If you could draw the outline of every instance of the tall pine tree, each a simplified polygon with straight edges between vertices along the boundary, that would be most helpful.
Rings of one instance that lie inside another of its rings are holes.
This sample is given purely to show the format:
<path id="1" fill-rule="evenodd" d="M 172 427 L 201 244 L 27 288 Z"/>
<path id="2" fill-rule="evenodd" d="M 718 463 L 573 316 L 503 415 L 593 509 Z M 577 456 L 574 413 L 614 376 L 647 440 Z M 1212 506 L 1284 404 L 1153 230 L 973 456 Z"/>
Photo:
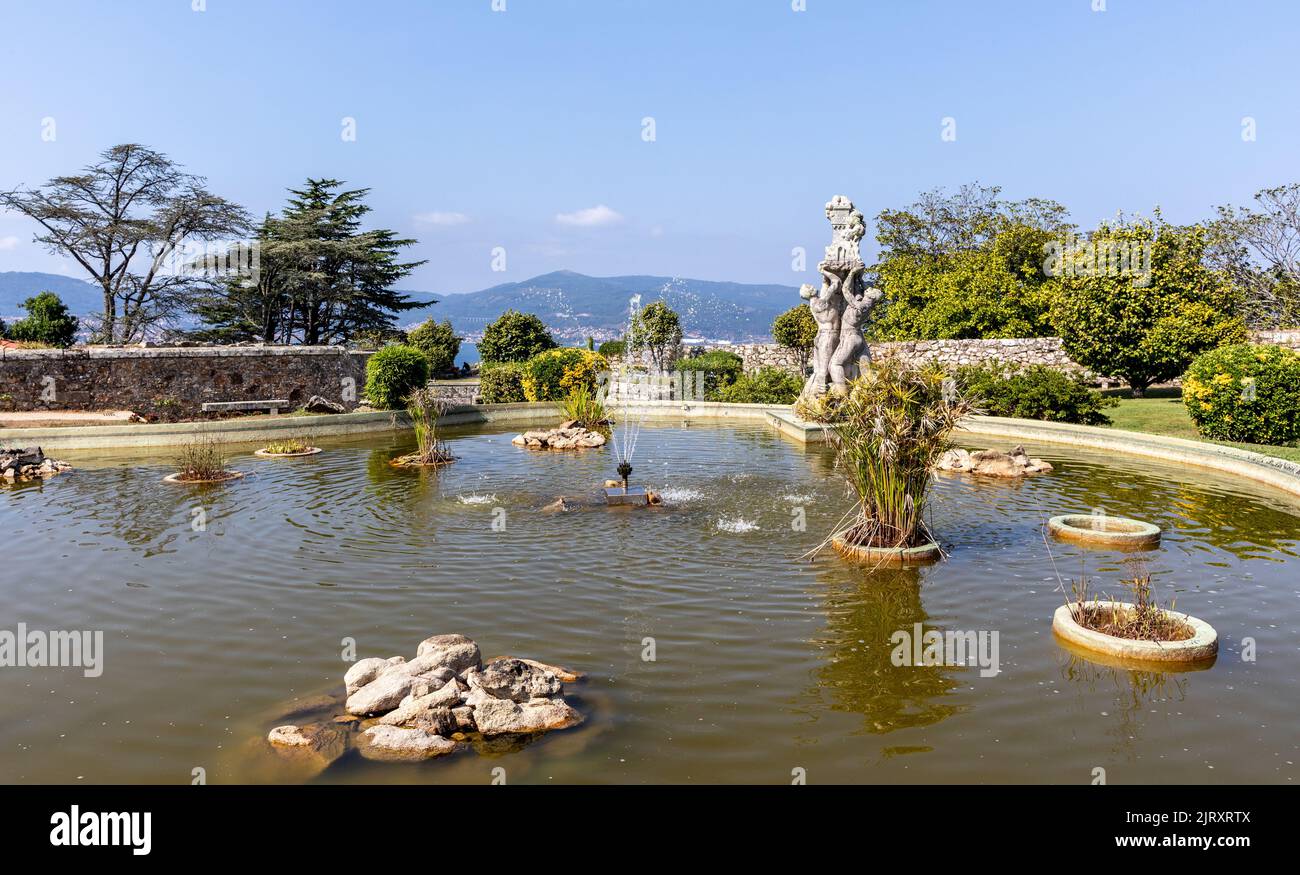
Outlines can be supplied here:
<path id="1" fill-rule="evenodd" d="M 225 341 L 254 340 L 277 343 L 327 344 L 344 342 L 363 332 L 392 331 L 398 313 L 430 305 L 431 301 L 417 301 L 391 287 L 425 261 L 400 262 L 400 250 L 417 242 L 386 229 L 362 230 L 362 219 L 371 209 L 363 202 L 370 189 L 342 190 L 343 182 L 332 179 L 308 179 L 305 188 L 290 190 L 291 198 L 279 217 L 268 216 L 258 228 L 259 268 L 256 283 L 246 278 L 229 278 L 207 296 L 195 310 L 207 327 L 195 334 L 205 339 Z"/>

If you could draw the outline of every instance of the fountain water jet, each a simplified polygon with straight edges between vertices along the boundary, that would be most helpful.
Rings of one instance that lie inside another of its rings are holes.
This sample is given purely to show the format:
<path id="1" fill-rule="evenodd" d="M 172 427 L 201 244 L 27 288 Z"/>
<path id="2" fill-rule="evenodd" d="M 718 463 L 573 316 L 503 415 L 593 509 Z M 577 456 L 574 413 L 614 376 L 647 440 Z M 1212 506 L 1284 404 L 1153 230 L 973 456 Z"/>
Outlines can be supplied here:
<path id="1" fill-rule="evenodd" d="M 625 381 L 614 382 L 611 378 L 606 384 L 607 388 L 612 387 L 618 397 L 614 409 L 620 408 L 614 416 L 613 446 L 618 463 L 617 472 L 622 482 L 621 486 L 606 484 L 603 490 L 607 504 L 612 506 L 619 505 L 646 506 L 651 503 L 650 492 L 643 486 L 632 487 L 628 482 L 632 471 L 631 458 L 635 450 L 645 412 L 634 415 L 631 409 L 632 396 L 626 391 Z M 637 348 L 635 335 L 637 310 L 640 302 L 640 295 L 634 295 L 629 302 L 629 322 L 627 348 L 629 354 Z"/>

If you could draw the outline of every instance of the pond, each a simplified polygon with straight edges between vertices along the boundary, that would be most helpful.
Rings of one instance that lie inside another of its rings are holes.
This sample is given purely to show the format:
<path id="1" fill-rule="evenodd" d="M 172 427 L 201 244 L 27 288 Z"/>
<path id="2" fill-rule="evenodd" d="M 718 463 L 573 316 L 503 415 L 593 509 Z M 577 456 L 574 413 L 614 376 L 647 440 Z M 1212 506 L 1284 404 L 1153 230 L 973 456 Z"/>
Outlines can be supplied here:
<path id="1" fill-rule="evenodd" d="M 788 783 L 800 768 L 811 782 L 1089 782 L 1099 766 L 1110 783 L 1293 782 L 1300 753 L 1295 704 L 1300 695 L 1300 519 L 1284 497 L 1231 477 L 1119 456 L 1032 445 L 1057 471 L 1016 483 L 942 475 L 936 487 L 932 525 L 951 555 L 931 568 L 871 572 L 826 553 L 812 561 L 800 558 L 832 530 L 850 504 L 825 449 L 796 446 L 759 424 L 718 427 L 696 422 L 644 426 L 632 478 L 662 490 L 667 504 L 657 509 L 586 507 L 555 515 L 538 510 L 559 496 L 593 498 L 616 464 L 609 450 L 544 453 L 511 446 L 514 431 L 455 429 L 447 435 L 459 462 L 435 472 L 393 469 L 389 457 L 413 449 L 408 433 L 316 441 L 326 452 L 299 460 L 260 459 L 242 446 L 231 465 L 253 476 L 215 488 L 163 484 L 168 455 L 62 452 L 79 470 L 46 482 L 0 491 L 0 527 L 8 536 L 0 589 L 0 628 L 104 630 L 103 675 L 72 668 L 0 668 L 0 697 L 10 703 L 0 726 L 0 779 L 7 783 L 189 782 L 200 767 L 210 783 L 257 780 L 245 757 L 250 739 L 263 738 L 276 703 L 340 686 L 344 639 L 355 639 L 358 657 L 406 655 L 429 634 L 459 632 L 478 640 L 485 656 L 522 655 L 588 672 L 589 680 L 569 690 L 587 722 L 496 758 L 465 752 L 418 765 L 372 763 L 350 755 L 314 780 L 336 782 L 485 783 L 503 766 L 511 783 Z M 1082 661 L 1054 642 L 1050 617 L 1062 600 L 1057 572 L 1066 579 L 1086 573 L 1098 589 L 1118 593 L 1120 577 L 1150 571 L 1160 596 L 1217 627 L 1222 648 L 1214 667 L 1193 673 L 1131 672 Z M 1166 533 L 1160 549 L 1138 555 L 1043 541 L 1041 525 L 1052 514 L 1098 508 L 1160 524 Z M 891 636 L 916 624 L 927 630 L 999 632 L 999 672 L 985 677 L 978 667 L 894 666 Z"/>

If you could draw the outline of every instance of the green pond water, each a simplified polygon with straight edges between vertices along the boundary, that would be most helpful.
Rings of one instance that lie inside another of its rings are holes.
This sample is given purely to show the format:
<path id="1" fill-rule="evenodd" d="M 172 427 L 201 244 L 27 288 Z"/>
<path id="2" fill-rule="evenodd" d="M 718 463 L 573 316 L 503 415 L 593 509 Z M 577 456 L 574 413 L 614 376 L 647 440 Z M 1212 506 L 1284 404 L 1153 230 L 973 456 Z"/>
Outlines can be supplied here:
<path id="1" fill-rule="evenodd" d="M 77 668 L 0 667 L 0 780 L 10 783 L 189 782 L 200 767 L 210 783 L 266 779 L 247 756 L 283 701 L 325 692 L 341 684 L 343 639 L 355 639 L 358 657 L 406 655 L 430 634 L 459 632 L 478 640 L 485 655 L 528 656 L 587 672 L 589 679 L 567 691 L 587 716 L 585 724 L 488 757 L 471 750 L 419 765 L 374 764 L 350 755 L 313 780 L 335 782 L 486 783 L 503 767 L 509 783 L 786 783 L 801 768 L 810 782 L 1090 782 L 1098 766 L 1115 783 L 1293 782 L 1300 757 L 1300 519 L 1287 498 L 1235 478 L 1133 458 L 1038 446 L 1028 449 L 1057 465 L 1055 473 L 1012 484 L 945 475 L 936 484 L 932 524 L 951 555 L 928 569 L 871 572 L 826 554 L 813 561 L 799 558 L 831 531 L 850 503 L 825 450 L 795 446 L 763 426 L 646 425 L 637 446 L 634 479 L 664 491 L 667 506 L 653 511 L 586 507 L 562 515 L 537 512 L 558 496 L 593 498 L 616 464 L 609 450 L 539 453 L 511 446 L 512 433 L 457 429 L 448 436 L 459 461 L 435 473 L 392 469 L 386 460 L 413 447 L 407 434 L 316 440 L 327 452 L 300 460 L 254 459 L 249 445 L 231 459 L 249 478 L 210 489 L 160 483 L 171 468 L 167 454 L 56 453 L 79 469 L 41 484 L 0 490 L 0 527 L 8 542 L 0 567 L 0 628 L 103 630 L 103 675 L 89 679 Z M 1062 600 L 1052 558 L 1063 577 L 1087 573 L 1096 588 L 1117 594 L 1121 576 L 1150 571 L 1160 596 L 1217 627 L 1222 649 L 1214 667 L 1191 673 L 1132 672 L 1081 661 L 1054 642 L 1050 617 Z M 1166 531 L 1160 550 L 1127 554 L 1042 541 L 1041 524 L 1051 514 L 1098 509 L 1155 522 Z M 891 635 L 923 630 L 999 632 L 999 673 L 985 677 L 977 667 L 893 665 Z M 206 531 L 192 528 L 198 507 L 206 517 Z"/>

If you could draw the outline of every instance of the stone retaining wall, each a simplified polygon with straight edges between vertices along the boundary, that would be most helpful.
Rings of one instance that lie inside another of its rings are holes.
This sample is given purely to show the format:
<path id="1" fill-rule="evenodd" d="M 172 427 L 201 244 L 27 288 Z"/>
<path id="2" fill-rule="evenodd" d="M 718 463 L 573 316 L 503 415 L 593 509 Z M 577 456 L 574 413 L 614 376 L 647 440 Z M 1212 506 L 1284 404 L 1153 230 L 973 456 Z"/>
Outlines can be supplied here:
<path id="1" fill-rule="evenodd" d="M 460 404 L 472 404 L 477 402 L 480 396 L 480 380 L 465 380 L 453 382 L 430 380 L 427 387 L 434 392 L 441 399 L 451 403 Z"/>
<path id="2" fill-rule="evenodd" d="M 1257 343 L 1278 345 L 1300 351 L 1300 329 L 1290 329 L 1286 330 L 1261 330 L 1251 332 L 1251 341 Z"/>
<path id="3" fill-rule="evenodd" d="M 869 344 L 872 356 L 878 358 L 887 355 L 897 356 L 911 364 L 919 364 L 933 360 L 955 366 L 994 362 L 1018 365 L 1046 365 L 1070 371 L 1084 371 L 1081 367 L 1071 361 L 1063 350 L 1060 337 L 1041 338 L 901 341 L 893 342 L 874 342 Z M 703 351 L 721 348 L 741 356 L 746 372 L 766 366 L 778 367 L 799 374 L 799 358 L 797 353 L 774 344 L 726 344 L 692 347 Z"/>
<path id="4" fill-rule="evenodd" d="M 151 419 L 167 420 L 214 415 L 200 412 L 203 402 L 250 401 L 286 399 L 295 407 L 317 394 L 350 410 L 358 405 L 365 383 L 365 365 L 370 353 L 323 346 L 268 346 L 264 347 L 93 347 L 62 350 L 28 350 L 0 349 L 0 406 L 12 410 L 129 410 Z"/>
<path id="5" fill-rule="evenodd" d="M 875 342 L 869 344 L 872 356 L 897 355 L 913 366 L 933 360 L 952 366 L 1004 363 L 1018 366 L 1043 365 L 1091 376 L 1088 370 L 1073 362 L 1066 354 L 1059 336 L 1038 338 L 938 340 Z M 766 366 L 779 367 L 797 375 L 800 371 L 798 354 L 772 343 L 752 343 L 748 344 L 706 344 L 687 348 L 687 355 L 717 349 L 728 350 L 742 357 L 746 372 Z M 1300 330 L 1251 331 L 1251 342 L 1263 344 L 1273 344 L 1300 350 Z"/>

